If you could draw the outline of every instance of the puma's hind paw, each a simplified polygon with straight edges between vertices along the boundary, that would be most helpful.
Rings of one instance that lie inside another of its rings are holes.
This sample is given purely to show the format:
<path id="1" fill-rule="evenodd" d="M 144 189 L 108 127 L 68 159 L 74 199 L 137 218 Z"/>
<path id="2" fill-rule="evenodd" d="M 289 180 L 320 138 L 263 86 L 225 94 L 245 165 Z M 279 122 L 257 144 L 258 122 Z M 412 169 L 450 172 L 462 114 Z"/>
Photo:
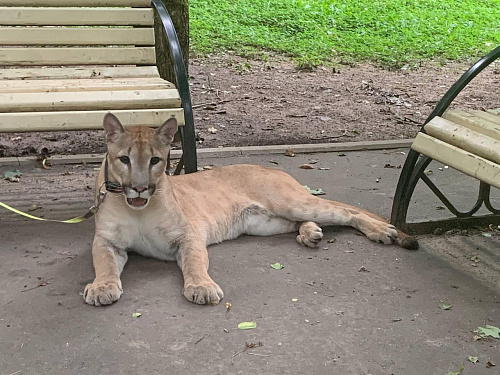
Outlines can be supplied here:
<path id="1" fill-rule="evenodd" d="M 92 283 L 87 285 L 84 292 L 83 296 L 87 304 L 97 306 L 108 305 L 118 300 L 123 292 L 120 281 L 95 281 Z"/>
<path id="2" fill-rule="evenodd" d="M 321 228 L 315 223 L 311 222 L 304 222 L 299 229 L 299 234 L 296 238 L 297 242 L 311 248 L 316 248 L 321 241 L 323 237 L 323 233 Z"/>
<path id="3" fill-rule="evenodd" d="M 369 239 L 373 241 L 385 244 L 391 244 L 395 242 L 398 235 L 396 228 L 392 225 L 387 223 L 382 222 L 378 222 L 373 229 L 365 234 Z"/>

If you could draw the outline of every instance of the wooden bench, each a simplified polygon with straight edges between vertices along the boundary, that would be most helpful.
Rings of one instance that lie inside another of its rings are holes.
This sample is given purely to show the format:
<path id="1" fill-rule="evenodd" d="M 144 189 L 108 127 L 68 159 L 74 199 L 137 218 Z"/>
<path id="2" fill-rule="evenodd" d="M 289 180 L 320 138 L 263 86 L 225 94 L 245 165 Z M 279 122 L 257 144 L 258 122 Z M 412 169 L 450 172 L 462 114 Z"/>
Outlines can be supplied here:
<path id="1" fill-rule="evenodd" d="M 116 115 L 125 126 L 135 125 L 158 126 L 171 117 L 175 117 L 179 123 L 183 150 L 183 162 L 186 173 L 197 171 L 195 137 L 192 110 L 186 71 L 175 31 L 168 13 L 160 0 L 23 0 L 0 0 L 0 132 L 24 132 L 102 129 L 102 121 L 105 114 L 110 111 Z M 177 86 L 160 78 L 156 64 L 154 21 L 155 8 L 163 23 L 174 65 Z"/>
<path id="2" fill-rule="evenodd" d="M 448 91 L 437 105 L 414 140 L 402 171 L 396 191 L 392 212 L 391 223 L 412 234 L 433 232 L 437 227 L 444 230 L 477 226 L 500 225 L 500 209 L 495 208 L 490 199 L 491 187 L 500 188 L 500 108 L 486 111 L 474 110 L 447 110 L 448 106 L 466 85 L 481 71 L 500 56 L 500 45 L 473 65 Z M 458 210 L 425 173 L 426 168 L 433 159 L 479 180 L 479 191 L 477 200 L 471 209 L 465 212 Z M 407 223 L 407 212 L 415 187 L 419 180 L 423 181 L 434 193 L 455 217 L 446 220 L 411 223 Z M 475 215 L 483 206 L 490 212 L 485 215 Z"/>

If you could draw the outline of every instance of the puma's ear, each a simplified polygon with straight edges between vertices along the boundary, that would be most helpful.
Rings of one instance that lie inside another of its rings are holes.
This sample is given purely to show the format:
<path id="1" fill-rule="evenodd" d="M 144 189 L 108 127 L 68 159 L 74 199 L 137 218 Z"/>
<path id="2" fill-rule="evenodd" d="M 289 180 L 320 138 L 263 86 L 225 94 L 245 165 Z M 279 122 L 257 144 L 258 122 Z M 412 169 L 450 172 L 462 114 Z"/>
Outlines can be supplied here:
<path id="1" fill-rule="evenodd" d="M 162 125 L 156 130 L 156 135 L 158 135 L 163 143 L 167 144 L 167 145 L 171 143 L 175 134 L 176 133 L 178 128 L 177 121 L 175 118 L 170 118 Z"/>
<path id="2" fill-rule="evenodd" d="M 103 122 L 103 126 L 106 132 L 106 136 L 107 142 L 115 142 L 121 134 L 126 133 L 125 129 L 120 122 L 117 117 L 110 113 L 107 113 L 104 118 Z"/>

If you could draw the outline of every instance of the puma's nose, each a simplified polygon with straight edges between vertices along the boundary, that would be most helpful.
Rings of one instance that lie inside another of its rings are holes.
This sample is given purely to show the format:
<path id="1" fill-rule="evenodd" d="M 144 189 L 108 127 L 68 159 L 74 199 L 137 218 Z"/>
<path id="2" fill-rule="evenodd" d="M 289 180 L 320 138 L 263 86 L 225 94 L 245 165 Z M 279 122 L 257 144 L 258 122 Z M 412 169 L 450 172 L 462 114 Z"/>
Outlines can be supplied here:
<path id="1" fill-rule="evenodd" d="M 139 193 L 139 194 L 147 190 L 149 188 L 147 187 L 134 187 L 133 189 Z"/>

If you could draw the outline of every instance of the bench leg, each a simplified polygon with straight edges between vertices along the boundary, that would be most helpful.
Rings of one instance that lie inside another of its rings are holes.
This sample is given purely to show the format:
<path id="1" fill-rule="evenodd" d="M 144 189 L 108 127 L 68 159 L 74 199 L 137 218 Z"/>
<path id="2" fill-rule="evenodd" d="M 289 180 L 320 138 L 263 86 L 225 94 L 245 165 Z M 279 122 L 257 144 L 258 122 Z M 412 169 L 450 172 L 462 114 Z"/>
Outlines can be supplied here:
<path id="1" fill-rule="evenodd" d="M 420 154 L 414 150 L 410 150 L 402 170 L 396 190 L 393 203 L 391 217 L 391 224 L 404 231 L 406 230 L 406 222 L 408 209 L 415 187 L 424 171 L 432 159 L 425 156 L 419 158 Z"/>
<path id="2" fill-rule="evenodd" d="M 412 196 L 416 185 L 419 179 L 424 175 L 423 172 L 432 159 L 426 156 L 422 156 L 414 150 L 410 150 L 401 173 L 396 190 L 391 215 L 391 224 L 404 231 L 411 232 L 406 221 L 408 208 Z M 468 83 L 491 63 L 500 57 L 500 45 L 487 54 L 468 69 L 451 87 L 444 95 L 421 127 L 420 131 L 425 133 L 424 126 L 436 116 L 441 116 L 460 92 L 465 88 Z M 497 209 L 490 210 L 491 205 L 489 202 L 489 192 L 487 198 L 488 203 L 484 200 L 486 207 L 495 214 L 499 213 Z M 472 216 L 466 219 L 471 220 Z"/>

